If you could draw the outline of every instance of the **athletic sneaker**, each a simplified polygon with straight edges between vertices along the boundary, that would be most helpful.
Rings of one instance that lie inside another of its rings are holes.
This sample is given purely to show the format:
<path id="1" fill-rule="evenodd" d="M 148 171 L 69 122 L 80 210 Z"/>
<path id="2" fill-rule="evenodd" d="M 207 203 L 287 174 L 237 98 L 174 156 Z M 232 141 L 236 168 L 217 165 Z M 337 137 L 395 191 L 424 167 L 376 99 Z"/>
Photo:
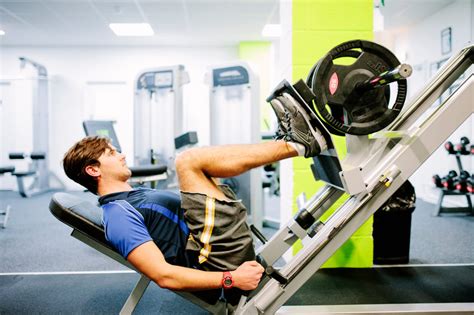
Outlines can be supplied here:
<path id="1" fill-rule="evenodd" d="M 278 128 L 275 135 L 275 140 L 279 140 L 284 138 L 287 133 L 289 125 L 289 114 L 285 109 L 284 107 L 278 99 L 274 99 L 270 101 L 270 104 L 273 110 L 274 111 L 278 121 Z"/>
<path id="2" fill-rule="evenodd" d="M 327 149 L 327 142 L 319 130 L 311 125 L 309 114 L 304 109 L 292 96 L 285 92 L 282 96 L 278 98 L 289 114 L 287 133 L 284 139 L 286 141 L 298 143 L 305 147 L 305 153 L 304 155 L 306 158 L 316 156 Z"/>

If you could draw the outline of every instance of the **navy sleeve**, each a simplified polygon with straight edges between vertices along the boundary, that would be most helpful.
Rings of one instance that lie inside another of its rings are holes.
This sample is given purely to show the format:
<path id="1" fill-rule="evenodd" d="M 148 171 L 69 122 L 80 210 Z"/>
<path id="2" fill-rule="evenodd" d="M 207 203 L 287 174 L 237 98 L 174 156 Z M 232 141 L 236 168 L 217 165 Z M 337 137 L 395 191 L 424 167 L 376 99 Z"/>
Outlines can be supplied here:
<path id="1" fill-rule="evenodd" d="M 152 239 L 145 225 L 143 216 L 132 206 L 127 202 L 123 200 L 116 200 L 102 206 L 104 214 L 103 217 L 103 222 L 105 229 L 105 234 L 106 238 L 112 245 L 123 257 L 127 258 L 129 254 L 133 249 L 146 242 L 152 240 Z"/>

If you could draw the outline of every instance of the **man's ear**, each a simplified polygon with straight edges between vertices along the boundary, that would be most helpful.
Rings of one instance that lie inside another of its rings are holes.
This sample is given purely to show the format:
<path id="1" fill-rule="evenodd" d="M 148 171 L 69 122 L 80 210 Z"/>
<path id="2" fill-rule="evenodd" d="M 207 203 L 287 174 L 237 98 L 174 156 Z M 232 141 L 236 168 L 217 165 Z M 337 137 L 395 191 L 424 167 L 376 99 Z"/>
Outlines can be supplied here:
<path id="1" fill-rule="evenodd" d="M 85 172 L 89 175 L 93 177 L 99 177 L 101 174 L 99 167 L 96 165 L 89 165 L 85 167 Z"/>

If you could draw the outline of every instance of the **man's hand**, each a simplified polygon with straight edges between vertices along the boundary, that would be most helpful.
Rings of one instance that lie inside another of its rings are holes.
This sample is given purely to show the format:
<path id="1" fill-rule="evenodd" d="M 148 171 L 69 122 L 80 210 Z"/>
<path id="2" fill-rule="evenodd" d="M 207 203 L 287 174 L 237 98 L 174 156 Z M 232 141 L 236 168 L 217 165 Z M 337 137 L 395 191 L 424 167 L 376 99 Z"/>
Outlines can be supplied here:
<path id="1" fill-rule="evenodd" d="M 260 264 L 255 261 L 247 261 L 242 264 L 235 270 L 231 272 L 234 283 L 234 287 L 236 287 L 246 291 L 249 290 L 253 290 L 257 287 L 262 275 L 264 268 Z"/>

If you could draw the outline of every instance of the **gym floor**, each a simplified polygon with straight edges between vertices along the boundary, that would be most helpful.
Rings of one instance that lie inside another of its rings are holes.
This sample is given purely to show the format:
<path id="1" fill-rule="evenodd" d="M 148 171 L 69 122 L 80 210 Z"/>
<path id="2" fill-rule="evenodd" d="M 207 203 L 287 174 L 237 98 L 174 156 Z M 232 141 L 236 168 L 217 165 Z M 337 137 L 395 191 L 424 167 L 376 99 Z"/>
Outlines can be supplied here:
<path id="1" fill-rule="evenodd" d="M 16 193 L 2 191 L 0 195 L 0 209 L 7 204 L 12 205 L 7 227 L 0 230 L 0 262 L 0 314 L 63 313 L 81 313 L 94 314 L 117 313 L 139 277 L 119 264 L 70 236 L 71 229 L 59 221 L 50 214 L 48 207 L 52 192 L 28 199 L 22 198 Z M 355 283 L 377 284 L 381 279 L 385 284 L 389 281 L 407 291 L 409 287 L 422 289 L 425 298 L 430 295 L 429 302 L 474 302 L 473 278 L 474 262 L 474 217 L 461 215 L 432 216 L 435 205 L 418 200 L 412 218 L 410 256 L 410 265 L 406 267 L 359 269 L 339 269 L 323 270 L 316 274 L 317 280 L 305 285 L 299 294 L 290 300 L 288 304 L 297 304 L 306 299 L 320 303 L 315 296 L 316 291 L 326 304 L 339 299 L 339 303 L 396 303 L 397 296 L 386 297 L 384 292 L 385 299 L 367 299 L 367 292 L 372 291 L 369 284 L 365 290 L 354 290 L 347 294 L 352 300 L 341 301 L 337 292 L 342 287 L 355 288 Z M 162 314 L 206 314 L 201 309 L 170 291 L 162 290 L 152 283 L 137 308 L 135 314 L 157 313 Z M 431 285 L 441 291 L 430 294 L 426 291 Z M 314 283 L 325 286 L 326 290 L 315 290 Z M 418 296 L 412 293 L 411 302 L 417 302 Z M 265 229 L 264 233 L 268 236 L 275 230 Z M 416 283 L 422 273 L 425 278 Z M 406 298 L 398 297 L 402 304 Z M 314 297 L 305 299 L 306 294 Z M 443 270 L 439 268 L 456 267 Z"/>

